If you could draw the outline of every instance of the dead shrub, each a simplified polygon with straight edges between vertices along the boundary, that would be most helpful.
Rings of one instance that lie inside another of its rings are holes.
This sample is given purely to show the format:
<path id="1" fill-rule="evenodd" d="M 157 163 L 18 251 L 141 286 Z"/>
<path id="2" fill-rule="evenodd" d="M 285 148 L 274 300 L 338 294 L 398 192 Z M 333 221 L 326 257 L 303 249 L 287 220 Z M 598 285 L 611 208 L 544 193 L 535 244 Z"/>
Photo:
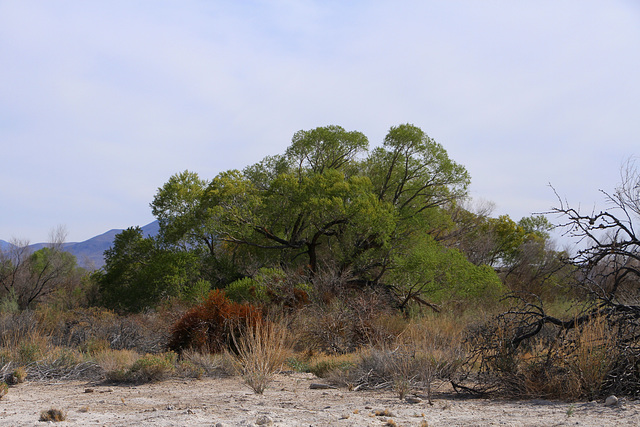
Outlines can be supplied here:
<path id="1" fill-rule="evenodd" d="M 556 325 L 540 324 L 539 329 L 532 329 L 532 322 L 526 311 L 514 310 L 475 330 L 468 340 L 471 348 L 470 357 L 467 361 L 467 369 L 478 368 L 477 385 L 470 388 L 479 392 L 503 394 L 512 397 L 529 398 L 592 399 L 610 392 L 609 382 L 612 377 L 612 371 L 618 363 L 628 363 L 620 349 L 620 332 L 612 318 L 597 313 L 562 324 L 573 326 L 564 330 Z M 525 333 L 530 335 L 526 340 L 517 341 Z"/>
<path id="2" fill-rule="evenodd" d="M 385 302 L 383 296 L 374 291 L 363 291 L 332 298 L 328 302 L 317 301 L 299 311 L 294 322 L 294 328 L 298 331 L 299 339 L 295 350 L 299 351 L 309 349 L 332 354 L 343 354 L 353 352 L 364 346 L 381 345 L 393 341 L 399 330 L 398 325 L 391 321 L 393 317 L 391 308 Z"/>
<path id="3" fill-rule="evenodd" d="M 438 380 L 447 380 L 454 376 L 465 359 L 465 353 L 459 341 L 459 327 L 447 326 L 454 318 L 449 318 L 442 321 L 432 321 L 436 318 L 428 317 L 410 321 L 392 342 L 362 349 L 351 367 L 342 371 L 336 370 L 329 375 L 332 382 L 354 389 L 386 388 L 394 390 L 400 399 L 416 390 L 424 391 L 431 398 L 433 383 Z"/>
<path id="4" fill-rule="evenodd" d="M 223 290 L 213 290 L 205 301 L 190 310 L 173 326 L 171 338 L 168 345 L 169 349 L 179 352 L 188 349 L 194 349 L 200 351 L 219 352 L 229 348 L 234 349 L 233 335 L 244 329 L 248 323 L 258 323 L 261 318 L 261 314 L 258 308 L 249 304 L 242 304 L 233 302 L 227 298 Z"/>

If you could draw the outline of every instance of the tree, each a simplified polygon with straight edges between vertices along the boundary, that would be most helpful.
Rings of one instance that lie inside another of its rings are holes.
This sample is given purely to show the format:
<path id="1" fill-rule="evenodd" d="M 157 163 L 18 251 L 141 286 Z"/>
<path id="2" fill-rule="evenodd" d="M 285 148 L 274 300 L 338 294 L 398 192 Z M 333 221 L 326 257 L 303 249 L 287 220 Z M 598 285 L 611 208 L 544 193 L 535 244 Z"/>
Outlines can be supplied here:
<path id="1" fill-rule="evenodd" d="M 465 168 L 451 160 L 444 149 L 416 126 L 405 124 L 391 128 L 382 146 L 368 153 L 368 140 L 362 133 L 332 126 L 297 132 L 284 154 L 266 157 L 263 161 L 240 170 L 223 171 L 207 183 L 188 171 L 173 177 L 158 192 L 152 206 L 161 226 L 163 239 L 173 235 L 169 242 L 188 241 L 184 248 L 196 249 L 203 242 L 209 249 L 209 259 L 230 259 L 240 276 L 253 276 L 261 267 L 282 268 L 299 272 L 313 282 L 320 271 L 328 268 L 336 271 L 335 277 L 349 277 L 350 285 L 395 287 L 393 270 L 408 268 L 402 259 L 424 243 L 426 235 L 435 236 L 430 245 L 440 247 L 438 236 L 454 226 L 448 208 L 465 197 L 470 180 Z M 452 251 L 434 250 L 434 256 L 451 257 Z M 413 263 L 411 268 L 422 269 L 436 267 Z"/>
<path id="2" fill-rule="evenodd" d="M 208 291 L 210 284 L 199 279 L 198 268 L 199 261 L 194 253 L 182 251 L 174 251 L 160 248 L 152 238 L 145 238 L 140 227 L 132 227 L 116 235 L 113 246 L 105 252 L 105 270 L 94 273 L 94 279 L 98 284 L 103 305 L 117 310 L 128 311 L 139 311 L 154 307 L 161 302 L 170 298 L 183 298 Z"/>
<path id="3" fill-rule="evenodd" d="M 62 249 L 66 232 L 61 228 L 59 228 L 51 234 L 49 245 L 39 250 L 32 252 L 27 241 L 14 240 L 7 250 L 0 251 L 0 284 L 4 298 L 14 298 L 20 309 L 25 309 L 46 297 L 70 281 L 76 271 L 76 257 Z"/>
<path id="4" fill-rule="evenodd" d="M 187 171 L 174 175 L 158 190 L 151 205 L 153 215 L 158 219 L 161 235 L 161 240 L 165 245 L 183 249 L 203 246 L 213 254 L 216 237 L 211 235 L 206 228 L 206 222 L 203 221 L 201 204 L 202 196 L 206 189 L 208 182 L 199 178 L 198 173 Z"/>

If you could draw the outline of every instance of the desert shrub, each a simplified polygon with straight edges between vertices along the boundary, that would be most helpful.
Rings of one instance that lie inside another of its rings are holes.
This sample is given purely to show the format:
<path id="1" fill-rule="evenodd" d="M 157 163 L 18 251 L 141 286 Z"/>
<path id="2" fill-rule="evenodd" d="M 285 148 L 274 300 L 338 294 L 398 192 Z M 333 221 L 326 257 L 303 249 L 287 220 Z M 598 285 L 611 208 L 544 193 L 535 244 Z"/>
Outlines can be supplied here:
<path id="1" fill-rule="evenodd" d="M 205 369 L 201 366 L 199 366 L 188 360 L 181 360 L 178 364 L 176 368 L 176 372 L 179 377 L 194 378 L 199 379 L 203 377 L 205 373 Z"/>
<path id="2" fill-rule="evenodd" d="M 391 321 L 392 309 L 387 303 L 384 296 L 374 291 L 365 291 L 334 297 L 329 302 L 316 301 L 299 312 L 293 326 L 299 335 L 296 350 L 313 349 L 322 352 L 336 354 L 342 354 L 356 351 L 359 347 L 382 344 L 393 340 L 399 331 Z"/>
<path id="3" fill-rule="evenodd" d="M 321 354 L 312 355 L 308 354 L 303 356 L 302 358 L 296 357 L 291 357 L 286 361 L 288 366 L 297 371 L 311 373 L 320 378 L 329 376 L 335 371 L 346 371 L 350 369 L 354 366 L 354 361 L 355 357 L 353 353 L 340 355 L 330 355 L 319 353 Z"/>
<path id="4" fill-rule="evenodd" d="M 52 310 L 43 307 L 38 309 L 36 313 L 37 320 L 55 345 L 77 347 L 87 352 L 98 351 L 105 346 L 115 349 L 129 349 L 144 353 L 158 352 L 165 348 L 170 332 L 171 319 L 175 316 L 170 312 L 154 312 L 125 315 L 120 315 L 110 310 L 99 308 L 80 309 L 52 314 Z"/>
<path id="5" fill-rule="evenodd" d="M 227 369 L 228 367 L 225 362 L 225 358 L 223 354 L 212 354 L 208 352 L 201 352 L 190 349 L 187 349 L 181 353 L 180 357 L 183 362 L 194 366 L 196 370 L 202 370 L 203 374 L 207 376 L 223 375 L 232 373 L 233 369 Z"/>
<path id="6" fill-rule="evenodd" d="M 7 378 L 7 383 L 11 385 L 19 384 L 24 382 L 26 379 L 27 375 L 27 371 L 24 367 L 20 366 L 15 369 L 11 372 Z"/>
<path id="7" fill-rule="evenodd" d="M 41 412 L 40 416 L 39 421 L 44 422 L 61 422 L 66 420 L 66 413 L 58 409 L 52 408 Z"/>
<path id="8" fill-rule="evenodd" d="M 256 323 L 262 318 L 259 309 L 252 305 L 236 303 L 228 299 L 223 291 L 215 290 L 210 293 L 207 299 L 187 312 L 174 325 L 168 347 L 172 350 L 180 352 L 186 349 L 193 349 L 201 351 L 219 352 L 229 348 L 234 348 L 233 334 L 245 328 L 248 323 Z"/>
<path id="9" fill-rule="evenodd" d="M 160 355 L 146 355 L 136 361 L 129 370 L 129 374 L 133 382 L 153 382 L 162 380 L 174 373 L 175 369 L 174 365 L 176 360 L 176 354 L 171 352 Z"/>
<path id="10" fill-rule="evenodd" d="M 0 313 L 0 346 L 8 348 L 16 348 L 22 340 L 26 337 L 36 335 L 42 333 L 38 320 L 33 311 L 29 310 L 25 310 L 17 313 Z"/>
<path id="11" fill-rule="evenodd" d="M 457 325 L 459 319 L 453 316 L 435 315 L 411 320 L 404 323 L 404 328 L 393 338 L 379 344 L 362 348 L 350 365 L 342 369 L 332 369 L 324 375 L 335 384 L 347 386 L 351 389 L 386 388 L 394 390 L 401 399 L 414 390 L 424 391 L 430 398 L 432 391 L 432 385 L 437 381 L 445 381 L 455 376 L 465 360 L 465 352 L 460 340 L 462 327 Z M 391 323 L 399 327 L 397 320 Z"/>
<path id="12" fill-rule="evenodd" d="M 65 379 L 74 379 L 95 377 L 99 373 L 100 369 L 96 363 L 85 358 L 83 353 L 73 348 L 65 347 L 51 347 L 45 356 L 35 362 L 28 365 L 29 373 L 29 377 L 38 380 Z"/>
<path id="13" fill-rule="evenodd" d="M 563 321 L 554 319 L 554 323 L 546 323 L 536 314 L 539 307 L 530 304 L 504 313 L 486 324 L 475 328 L 467 339 L 471 349 L 470 357 L 466 364 L 468 369 L 478 368 L 477 383 L 472 389 L 486 393 L 496 393 L 516 397 L 530 398 L 534 397 L 568 399 L 590 399 L 602 396 L 615 390 L 625 392 L 619 387 L 629 387 L 628 378 L 615 373 L 616 366 L 624 365 L 628 373 L 635 365 L 624 351 L 633 347 L 625 334 L 621 332 L 614 318 L 597 312 Z"/>
<path id="14" fill-rule="evenodd" d="M 114 382 L 135 383 L 144 383 L 161 381 L 174 374 L 177 355 L 171 351 L 167 353 L 154 355 L 148 354 L 135 360 L 131 366 L 127 368 L 121 366 L 106 373 L 107 379 Z"/>
<path id="15" fill-rule="evenodd" d="M 35 332 L 23 338 L 17 347 L 17 362 L 22 365 L 27 365 L 41 359 L 47 352 L 49 345 L 47 337 Z"/>
<path id="16" fill-rule="evenodd" d="M 447 380 L 458 368 L 463 360 L 458 355 L 443 351 L 421 348 L 411 344 L 399 344 L 393 347 L 373 347 L 363 351 L 352 368 L 343 372 L 333 371 L 334 375 L 329 378 L 334 382 L 346 385 L 352 389 L 389 388 L 395 391 L 401 400 L 410 392 L 417 389 L 425 391 L 430 399 L 432 391 L 432 384 L 437 380 Z"/>
<path id="17" fill-rule="evenodd" d="M 0 399 L 1 399 L 6 395 L 8 394 L 9 388 L 6 382 L 2 381 L 0 383 Z"/>
<path id="18" fill-rule="evenodd" d="M 237 359 L 237 369 L 247 385 L 257 394 L 262 394 L 270 382 L 273 376 L 282 366 L 286 359 L 287 353 L 287 329 L 285 325 L 273 322 L 257 322 L 251 324 L 240 333 L 234 336 L 238 352 Z"/>
<path id="19" fill-rule="evenodd" d="M 312 290 L 309 284 L 297 282 L 298 277 L 295 275 L 288 276 L 283 270 L 275 268 L 261 268 L 258 272 L 251 277 L 245 277 L 237 280 L 231 283 L 225 288 L 225 292 L 228 298 L 236 302 L 248 302 L 254 304 L 264 304 L 272 307 L 276 307 L 290 311 L 296 309 L 300 308 L 309 303 L 309 292 Z"/>

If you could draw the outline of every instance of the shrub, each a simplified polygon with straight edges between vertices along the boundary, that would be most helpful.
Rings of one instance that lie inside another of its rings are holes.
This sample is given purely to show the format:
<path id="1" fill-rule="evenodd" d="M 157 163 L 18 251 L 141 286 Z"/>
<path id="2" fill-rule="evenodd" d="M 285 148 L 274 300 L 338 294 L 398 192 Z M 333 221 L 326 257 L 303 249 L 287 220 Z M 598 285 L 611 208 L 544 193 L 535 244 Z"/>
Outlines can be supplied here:
<path id="1" fill-rule="evenodd" d="M 136 352 L 132 350 L 118 350 L 108 349 L 94 354 L 93 359 L 107 375 L 108 379 L 111 375 L 111 373 L 118 372 L 124 372 L 133 365 L 134 362 L 140 358 L 140 355 Z"/>
<path id="2" fill-rule="evenodd" d="M 273 268 L 262 268 L 252 277 L 245 277 L 237 280 L 228 285 L 225 289 L 226 295 L 232 300 L 236 302 L 247 302 L 255 304 L 267 304 L 289 310 L 297 309 L 309 303 L 309 293 L 311 289 L 308 284 L 293 283 L 293 281 L 297 276 L 288 277 L 284 270 Z"/>
<path id="3" fill-rule="evenodd" d="M 7 393 L 8 395 L 9 388 L 6 382 L 2 381 L 0 383 L 0 399 L 2 399 Z"/>
<path id="4" fill-rule="evenodd" d="M 7 379 L 7 382 L 12 385 L 19 384 L 24 382 L 27 376 L 27 372 L 25 368 L 21 366 L 22 367 L 18 367 L 11 373 L 10 373 Z"/>
<path id="5" fill-rule="evenodd" d="M 287 352 L 286 344 L 287 338 L 287 330 L 284 325 L 272 322 L 256 322 L 247 328 L 235 339 L 238 352 L 237 367 L 245 382 L 255 393 L 262 394 L 270 382 L 274 373 L 280 369 L 286 358 Z"/>
<path id="6" fill-rule="evenodd" d="M 356 351 L 360 347 L 387 343 L 393 340 L 398 332 L 395 325 L 388 321 L 391 310 L 382 294 L 372 291 L 350 294 L 346 293 L 340 297 L 335 297 L 328 302 L 318 301 L 306 307 L 297 314 L 295 327 L 300 331 L 300 338 L 296 350 L 313 349 L 332 354 L 343 354 Z"/>
<path id="7" fill-rule="evenodd" d="M 558 332 L 555 325 L 546 325 L 522 342 L 515 339 L 531 331 L 530 319 L 521 317 L 527 312 L 513 310 L 476 330 L 468 340 L 472 348 L 472 356 L 467 363 L 468 370 L 475 366 L 479 366 L 478 384 L 475 388 L 479 391 L 496 393 L 523 398 L 593 399 L 610 393 L 612 387 L 627 386 L 636 380 L 614 373 L 616 366 L 623 365 L 627 367 L 634 365 L 621 350 L 630 348 L 629 341 L 620 332 L 610 318 L 596 313 L 585 321 L 573 320 L 573 327 Z"/>
<path id="8" fill-rule="evenodd" d="M 44 422 L 61 422 L 66 420 L 66 413 L 58 409 L 52 408 L 41 412 L 40 416 L 39 421 Z"/>
<path id="9" fill-rule="evenodd" d="M 171 352 L 160 355 L 146 355 L 135 362 L 130 369 L 128 374 L 132 382 L 137 382 L 141 383 L 161 381 L 170 375 L 174 373 L 175 369 L 174 364 L 176 360 L 176 354 Z"/>
<path id="10" fill-rule="evenodd" d="M 155 382 L 163 380 L 175 372 L 175 366 L 177 355 L 172 352 L 156 355 L 148 354 L 138 359 L 132 364 L 130 368 L 119 367 L 107 372 L 107 379 L 114 382 L 137 383 L 142 383 Z"/>
<path id="11" fill-rule="evenodd" d="M 258 308 L 249 304 L 239 304 L 228 299 L 222 290 L 213 290 L 205 301 L 190 310 L 173 326 L 172 335 L 168 346 L 171 350 L 180 352 L 186 349 L 192 349 L 216 353 L 230 348 L 234 350 L 233 334 L 243 330 L 248 323 L 258 323 L 261 318 L 261 313 Z"/>

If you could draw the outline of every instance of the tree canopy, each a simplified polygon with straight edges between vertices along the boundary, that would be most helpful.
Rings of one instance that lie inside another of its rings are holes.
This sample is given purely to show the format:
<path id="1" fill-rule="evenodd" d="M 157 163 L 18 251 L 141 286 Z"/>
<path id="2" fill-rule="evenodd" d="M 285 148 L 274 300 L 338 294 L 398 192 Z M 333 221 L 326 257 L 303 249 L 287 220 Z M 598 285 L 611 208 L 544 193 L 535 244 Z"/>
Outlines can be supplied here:
<path id="1" fill-rule="evenodd" d="M 280 268 L 297 272 L 312 284 L 321 272 L 331 269 L 337 277 L 347 277 L 351 287 L 378 286 L 399 290 L 397 269 L 434 269 L 438 263 L 407 262 L 414 250 L 425 247 L 425 238 L 456 226 L 449 213 L 450 207 L 466 197 L 470 178 L 465 168 L 449 158 L 445 149 L 413 124 L 403 124 L 390 129 L 381 146 L 370 150 L 366 135 L 334 125 L 295 133 L 289 146 L 283 154 L 270 156 L 241 170 L 225 170 L 210 180 L 203 180 L 194 172 L 184 171 L 173 176 L 158 191 L 150 207 L 160 223 L 160 236 L 155 245 L 169 250 L 195 253 L 200 263 L 200 274 L 215 286 L 224 286 L 240 278 L 251 276 L 262 268 Z M 436 237 L 426 246 L 442 248 L 431 255 L 458 259 L 462 269 L 478 269 L 453 247 L 445 249 Z M 451 285 L 452 279 L 440 280 L 434 276 L 424 290 Z M 108 257 L 107 276 L 115 266 L 117 248 Z M 481 274 L 486 283 L 477 286 L 497 286 L 497 278 Z"/>

